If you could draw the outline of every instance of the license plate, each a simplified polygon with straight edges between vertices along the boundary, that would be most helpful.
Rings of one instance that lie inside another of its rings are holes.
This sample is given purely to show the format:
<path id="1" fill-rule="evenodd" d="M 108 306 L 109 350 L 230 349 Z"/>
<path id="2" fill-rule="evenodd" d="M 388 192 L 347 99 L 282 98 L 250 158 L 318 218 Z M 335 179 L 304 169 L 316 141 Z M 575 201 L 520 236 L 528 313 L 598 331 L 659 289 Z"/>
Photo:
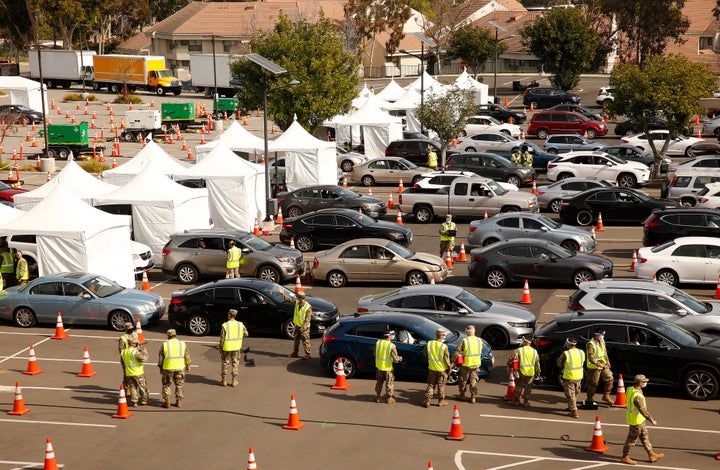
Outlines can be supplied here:
<path id="1" fill-rule="evenodd" d="M 321 325 L 318 325 L 317 329 L 319 330 L 317 331 L 323 331 L 325 330 L 325 326 Z"/>

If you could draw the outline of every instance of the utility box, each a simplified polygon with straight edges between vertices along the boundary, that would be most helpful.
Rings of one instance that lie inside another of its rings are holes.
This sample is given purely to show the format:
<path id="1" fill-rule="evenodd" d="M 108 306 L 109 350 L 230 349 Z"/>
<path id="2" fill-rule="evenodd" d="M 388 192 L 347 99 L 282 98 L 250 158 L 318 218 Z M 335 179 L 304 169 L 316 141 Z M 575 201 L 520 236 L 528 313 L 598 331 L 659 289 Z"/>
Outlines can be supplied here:
<path id="1" fill-rule="evenodd" d="M 181 121 L 194 120 L 196 116 L 195 111 L 195 103 L 161 103 L 161 117 L 162 121 Z"/>
<path id="2" fill-rule="evenodd" d="M 238 98 L 217 98 L 217 109 L 215 109 L 215 113 L 221 113 L 226 112 L 231 115 L 235 112 L 238 106 Z"/>
<path id="3" fill-rule="evenodd" d="M 74 124 L 50 124 L 47 126 L 48 130 L 48 145 L 88 145 L 88 122 L 81 122 Z"/>
<path id="4" fill-rule="evenodd" d="M 125 113 L 126 128 L 134 130 L 147 130 L 160 129 L 162 124 L 161 115 L 160 111 L 156 110 L 130 110 Z"/>

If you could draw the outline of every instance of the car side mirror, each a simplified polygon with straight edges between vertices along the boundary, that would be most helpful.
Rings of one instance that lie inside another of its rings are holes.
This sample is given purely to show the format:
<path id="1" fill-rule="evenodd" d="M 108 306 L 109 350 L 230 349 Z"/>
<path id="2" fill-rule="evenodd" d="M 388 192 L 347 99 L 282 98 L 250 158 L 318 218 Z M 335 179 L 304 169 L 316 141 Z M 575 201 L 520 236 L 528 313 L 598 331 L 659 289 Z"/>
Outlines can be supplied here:
<path id="1" fill-rule="evenodd" d="M 467 309 L 466 308 L 462 308 L 457 311 L 458 314 L 467 315 L 469 313 Z"/>
<path id="2" fill-rule="evenodd" d="M 541 226 L 541 231 L 546 232 L 550 231 L 549 230 L 547 227 L 543 226 L 542 228 Z"/>
<path id="3" fill-rule="evenodd" d="M 552 255 L 550 257 L 549 255 L 549 260 L 552 262 L 556 263 L 557 261 L 557 257 Z"/>
<path id="4" fill-rule="evenodd" d="M 676 312 L 677 315 L 682 316 L 686 316 L 688 313 L 689 312 L 685 309 L 678 309 Z"/>
<path id="5" fill-rule="evenodd" d="M 251 252 L 252 251 L 248 248 L 244 248 L 240 251 L 244 254 L 247 254 Z"/>
<path id="6" fill-rule="evenodd" d="M 85 300 L 91 300 L 92 298 L 92 297 L 89 293 L 85 292 L 82 294 L 82 298 Z"/>
<path id="7" fill-rule="evenodd" d="M 427 345 L 428 342 L 425 340 L 420 340 L 414 345 L 425 348 L 424 347 Z"/>
<path id="8" fill-rule="evenodd" d="M 390 259 L 393 261 L 399 261 L 400 259 L 400 257 L 396 256 L 394 256 Z"/>
<path id="9" fill-rule="evenodd" d="M 663 341 L 658 344 L 658 349 L 664 351 L 669 351 L 670 349 L 670 345 Z"/>
<path id="10" fill-rule="evenodd" d="M 614 164 L 613 162 L 609 162 L 609 161 L 605 164 L 610 167 L 615 165 Z"/>

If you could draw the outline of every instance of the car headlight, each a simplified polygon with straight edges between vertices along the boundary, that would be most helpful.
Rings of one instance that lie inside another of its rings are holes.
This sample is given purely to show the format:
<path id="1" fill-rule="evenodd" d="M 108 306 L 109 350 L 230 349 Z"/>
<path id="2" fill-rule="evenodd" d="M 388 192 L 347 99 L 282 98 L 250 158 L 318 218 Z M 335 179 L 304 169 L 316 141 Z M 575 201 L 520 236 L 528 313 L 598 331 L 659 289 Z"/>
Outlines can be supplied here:
<path id="1" fill-rule="evenodd" d="M 363 203 L 363 207 L 366 209 L 372 209 L 376 208 L 376 204 L 372 203 Z"/>
<path id="2" fill-rule="evenodd" d="M 389 232 L 388 235 L 389 236 L 395 239 L 401 239 L 405 238 L 405 235 L 403 233 L 399 232 Z"/>
<path id="3" fill-rule="evenodd" d="M 294 263 L 295 261 L 295 259 L 291 257 L 276 257 L 276 260 L 281 263 Z"/>
<path id="4" fill-rule="evenodd" d="M 596 267 L 602 270 L 606 270 L 610 269 L 610 266 L 601 264 L 597 264 Z"/>
<path id="5" fill-rule="evenodd" d="M 531 328 L 532 326 L 532 322 L 508 322 L 508 326 L 515 328 Z"/>
<path id="6" fill-rule="evenodd" d="M 431 271 L 433 271 L 437 272 L 442 271 L 442 268 L 438 265 L 430 265 Z"/>
<path id="7" fill-rule="evenodd" d="M 149 304 L 144 304 L 140 306 L 139 309 L 141 313 L 146 313 L 151 312 L 154 308 L 154 306 Z"/>

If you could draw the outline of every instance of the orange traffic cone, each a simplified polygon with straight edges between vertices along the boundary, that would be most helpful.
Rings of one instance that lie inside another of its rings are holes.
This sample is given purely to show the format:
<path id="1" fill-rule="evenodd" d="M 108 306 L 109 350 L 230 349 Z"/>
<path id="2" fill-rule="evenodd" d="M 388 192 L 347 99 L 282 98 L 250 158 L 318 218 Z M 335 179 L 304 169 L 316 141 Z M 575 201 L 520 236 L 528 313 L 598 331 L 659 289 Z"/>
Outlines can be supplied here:
<path id="1" fill-rule="evenodd" d="M 368 196 L 372 197 L 373 196 L 372 192 L 372 188 L 370 187 L 368 191 Z"/>
<path id="2" fill-rule="evenodd" d="M 596 240 L 596 232 L 594 224 L 591 228 L 591 236 L 593 240 Z"/>
<path id="3" fill-rule="evenodd" d="M 145 343 L 145 340 L 142 328 L 141 321 L 139 317 L 136 317 L 136 326 L 135 331 L 138 337 L 138 342 L 142 344 L 143 343 Z"/>
<path id="4" fill-rule="evenodd" d="M 636 264 L 638 260 L 637 255 L 637 251 L 634 249 L 632 253 L 632 258 L 630 267 L 630 271 L 633 272 L 634 272 L 636 268 Z"/>
<path id="5" fill-rule="evenodd" d="M 514 401 L 515 398 L 514 395 L 515 390 L 516 386 L 514 378 L 514 375 L 512 370 L 510 370 L 509 374 L 509 378 L 507 390 L 505 397 L 502 399 L 505 401 Z"/>
<path id="6" fill-rule="evenodd" d="M 603 454 L 609 450 L 609 447 L 605 443 L 603 438 L 601 425 L 600 416 L 596 416 L 595 425 L 592 440 L 590 446 L 586 448 L 586 451 L 589 451 Z"/>
<path id="7" fill-rule="evenodd" d="M 427 470 L 433 470 L 433 466 L 432 461 L 428 461 L 428 465 Z"/>
<path id="8" fill-rule="evenodd" d="M 398 208 L 397 216 L 396 219 L 396 223 L 400 225 L 403 225 L 401 210 Z"/>
<path id="9" fill-rule="evenodd" d="M 404 191 L 404 187 L 402 177 L 399 182 L 398 191 L 398 193 L 402 193 Z"/>
<path id="10" fill-rule="evenodd" d="M 432 277 L 430 279 L 430 283 L 431 285 L 435 285 L 436 284 L 435 279 L 435 278 L 434 274 L 431 274 Z"/>
<path id="11" fill-rule="evenodd" d="M 202 133 L 201 134 L 200 144 L 206 144 L 205 135 L 206 134 Z"/>
<path id="12" fill-rule="evenodd" d="M 533 112 L 534 110 L 534 106 L 532 102 L 530 104 L 530 109 L 529 107 L 530 112 Z"/>
<path id="13" fill-rule="evenodd" d="M 459 405 L 455 404 L 452 418 L 451 427 L 449 434 L 445 438 L 448 440 L 464 440 L 465 437 L 462 431 L 462 427 L 459 414 L 458 406 Z"/>
<path id="14" fill-rule="evenodd" d="M 51 181 L 52 178 L 50 170 L 49 172 L 48 170 L 46 180 L 47 182 Z"/>
<path id="15" fill-rule="evenodd" d="M 336 390 L 346 390 L 350 388 L 350 384 L 347 382 L 342 359 L 338 359 L 337 362 L 336 376 L 336 380 L 335 384 L 331 386 L 331 389 Z"/>
<path id="16" fill-rule="evenodd" d="M 79 377 L 93 377 L 98 373 L 93 370 L 87 346 L 84 347 L 82 368 L 80 373 L 76 375 Z"/>
<path id="17" fill-rule="evenodd" d="M 345 177 L 343 177 L 343 181 L 342 186 L 343 188 L 347 188 L 348 186 L 347 182 L 347 178 Z"/>
<path id="18" fill-rule="evenodd" d="M 289 416 L 287 424 L 283 426 L 283 429 L 294 430 L 300 430 L 304 425 L 304 423 L 300 422 L 299 417 L 297 410 L 296 402 L 294 394 L 291 395 L 291 400 Z"/>
<path id="19" fill-rule="evenodd" d="M 294 237 L 291 237 L 290 241 L 290 245 L 289 246 L 294 249 L 295 248 Z"/>
<path id="20" fill-rule="evenodd" d="M 29 357 L 27 369 L 21 373 L 28 375 L 36 375 L 41 373 L 45 371 L 39 369 L 35 353 L 34 346 L 30 344 L 29 353 Z"/>
<path id="21" fill-rule="evenodd" d="M 142 285 L 142 290 L 146 291 L 150 291 L 151 289 L 149 282 L 149 281 L 146 270 L 143 270 Z"/>
<path id="22" fill-rule="evenodd" d="M 298 275 L 296 276 L 295 289 L 295 293 L 297 294 L 301 292 L 302 292 L 302 288 L 300 276 Z"/>
<path id="23" fill-rule="evenodd" d="M 49 437 L 46 440 L 46 448 L 44 464 L 43 470 L 58 470 L 58 468 L 53 448 L 52 443 Z"/>
<path id="24" fill-rule="evenodd" d="M 720 299 L 720 277 L 719 275 L 718 282 L 716 285 L 716 289 L 715 293 L 714 298 L 716 298 Z"/>
<path id="25" fill-rule="evenodd" d="M 117 156 L 113 156 L 112 159 L 112 169 L 117 168 Z"/>
<path id="26" fill-rule="evenodd" d="M 31 410 L 25 407 L 24 402 L 21 391 L 20 383 L 16 381 L 15 390 L 15 397 L 12 411 L 10 411 L 6 414 L 11 415 L 23 415 L 29 412 Z"/>
<path id="27" fill-rule="evenodd" d="M 61 340 L 66 339 L 70 336 L 69 335 L 65 333 L 62 319 L 61 312 L 58 312 L 56 324 L 56 330 L 54 336 L 51 337 L 51 339 Z"/>
<path id="28" fill-rule="evenodd" d="M 521 132 L 520 139 L 522 140 L 526 140 L 526 138 L 524 130 L 521 130 Z"/>
<path id="29" fill-rule="evenodd" d="M 256 236 L 260 235 L 260 231 L 257 218 L 255 218 L 253 232 L 254 235 Z"/>
<path id="30" fill-rule="evenodd" d="M 601 232 L 604 231 L 604 227 L 602 219 L 602 214 L 598 212 L 597 231 Z"/>
<path id="31" fill-rule="evenodd" d="M 466 262 L 467 260 L 467 256 L 465 248 L 464 243 L 465 242 L 461 241 L 460 252 L 458 261 L 462 262 Z"/>
<path id="32" fill-rule="evenodd" d="M 312 282 L 312 275 L 311 268 L 312 264 L 310 261 L 306 261 L 305 264 L 305 274 L 304 281 L 307 285 L 308 284 Z"/>
<path id="33" fill-rule="evenodd" d="M 280 207 L 278 207 L 278 213 L 276 219 L 276 224 L 283 224 L 284 218 L 283 220 L 282 208 Z"/>
<path id="34" fill-rule="evenodd" d="M 588 134 L 586 130 L 583 134 L 583 137 L 586 139 L 588 139 Z"/>
<path id="35" fill-rule="evenodd" d="M 392 192 L 389 194 L 387 205 L 388 210 L 389 209 L 393 209 L 395 208 L 395 204 L 394 204 Z"/>
<path id="36" fill-rule="evenodd" d="M 527 279 L 526 278 L 524 285 L 522 296 L 520 303 L 523 304 L 531 304 L 532 302 Z"/>
<path id="37" fill-rule="evenodd" d="M 626 406 L 626 393 L 622 374 L 618 374 L 618 382 L 615 402 L 613 403 L 612 407 L 625 408 Z"/>
<path id="38" fill-rule="evenodd" d="M 700 124 L 699 114 L 698 116 L 696 113 L 695 120 L 695 124 L 698 125 Z"/>
<path id="39" fill-rule="evenodd" d="M 484 211 L 484 215 L 483 219 L 486 220 L 488 219 L 488 215 L 487 210 Z"/>
<path id="40" fill-rule="evenodd" d="M 453 264 L 451 252 L 449 249 L 446 251 L 445 262 L 448 269 L 453 269 Z"/>
<path id="41" fill-rule="evenodd" d="M 533 183 L 531 192 L 533 195 L 537 195 L 537 190 L 536 183 L 534 180 Z"/>
<path id="42" fill-rule="evenodd" d="M 111 416 L 113 418 L 126 419 L 133 416 L 133 412 L 130 412 L 128 408 L 124 386 L 121 384 L 120 389 L 117 413 Z"/>
<path id="43" fill-rule="evenodd" d="M 697 136 L 695 136 L 699 139 L 702 139 L 702 134 L 701 129 L 698 129 Z"/>
<path id="44" fill-rule="evenodd" d="M 255 459 L 254 452 L 252 446 L 249 450 L 248 463 L 247 470 L 257 470 L 257 467 Z"/>

